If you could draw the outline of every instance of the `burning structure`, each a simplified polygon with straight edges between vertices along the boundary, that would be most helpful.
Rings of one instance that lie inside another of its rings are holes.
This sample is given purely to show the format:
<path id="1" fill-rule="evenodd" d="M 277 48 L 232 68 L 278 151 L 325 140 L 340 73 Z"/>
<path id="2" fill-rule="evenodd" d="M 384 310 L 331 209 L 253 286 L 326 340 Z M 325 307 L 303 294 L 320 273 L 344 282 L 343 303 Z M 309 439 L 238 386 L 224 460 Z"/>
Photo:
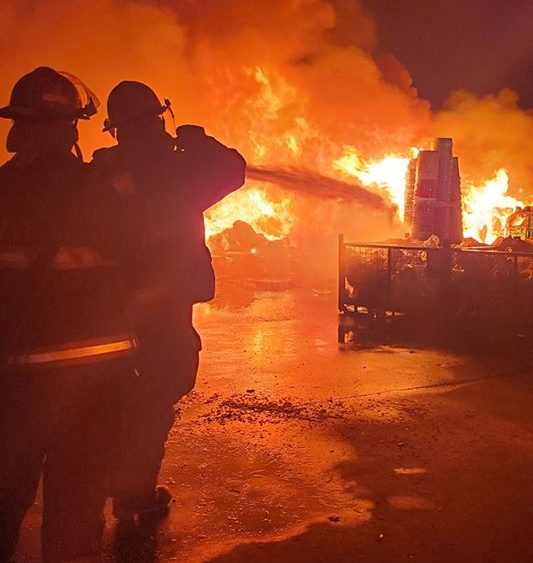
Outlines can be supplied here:
<path id="1" fill-rule="evenodd" d="M 452 138 L 440 138 L 435 140 L 433 150 L 423 150 L 419 152 L 417 157 L 412 159 L 409 164 L 406 180 L 405 213 L 405 221 L 411 230 L 411 236 L 418 240 L 426 240 L 432 235 L 438 236 L 441 241 L 445 240 L 454 243 L 460 243 L 463 237 L 460 178 L 458 160 L 452 153 Z"/>

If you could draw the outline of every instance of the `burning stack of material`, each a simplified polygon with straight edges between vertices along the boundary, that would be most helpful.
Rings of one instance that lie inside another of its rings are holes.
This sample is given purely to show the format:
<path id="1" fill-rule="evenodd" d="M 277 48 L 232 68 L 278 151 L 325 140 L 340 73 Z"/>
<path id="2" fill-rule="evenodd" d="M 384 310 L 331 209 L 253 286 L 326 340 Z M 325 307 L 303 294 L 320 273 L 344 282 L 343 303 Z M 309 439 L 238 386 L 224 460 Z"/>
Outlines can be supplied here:
<path id="1" fill-rule="evenodd" d="M 434 150 L 421 150 L 417 157 L 410 161 L 407 175 L 405 219 L 411 230 L 411 236 L 418 240 L 425 240 L 435 234 L 441 241 L 447 241 L 453 243 L 460 243 L 462 239 L 462 217 L 460 179 L 458 163 L 458 158 L 452 155 L 452 138 L 440 138 L 435 141 Z"/>

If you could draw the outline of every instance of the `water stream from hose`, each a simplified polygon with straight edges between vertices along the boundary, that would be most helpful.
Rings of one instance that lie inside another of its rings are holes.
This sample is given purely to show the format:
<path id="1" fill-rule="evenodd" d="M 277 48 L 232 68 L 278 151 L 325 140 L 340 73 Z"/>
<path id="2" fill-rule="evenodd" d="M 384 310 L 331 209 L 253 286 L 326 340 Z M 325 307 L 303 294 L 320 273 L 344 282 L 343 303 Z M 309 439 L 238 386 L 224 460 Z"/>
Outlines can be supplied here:
<path id="1" fill-rule="evenodd" d="M 304 168 L 288 167 L 289 168 L 247 166 L 247 178 L 264 182 L 275 184 L 287 190 L 301 193 L 319 198 L 340 200 L 376 209 L 391 211 L 392 205 L 376 193 L 355 183 L 350 183 L 335 179 Z"/>

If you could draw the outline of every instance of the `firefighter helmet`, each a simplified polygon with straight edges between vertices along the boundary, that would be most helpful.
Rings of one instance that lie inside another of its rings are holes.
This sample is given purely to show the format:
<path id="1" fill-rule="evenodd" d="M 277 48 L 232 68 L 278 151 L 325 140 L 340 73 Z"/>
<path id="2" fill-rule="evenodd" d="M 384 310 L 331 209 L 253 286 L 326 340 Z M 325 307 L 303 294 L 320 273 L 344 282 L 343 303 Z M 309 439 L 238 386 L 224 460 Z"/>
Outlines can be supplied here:
<path id="1" fill-rule="evenodd" d="M 19 78 L 12 91 L 9 105 L 0 109 L 0 117 L 14 119 L 65 119 L 69 120 L 88 119 L 96 113 L 99 103 L 96 97 L 79 79 L 67 73 L 60 72 L 48 67 L 40 67 Z"/>
<path id="2" fill-rule="evenodd" d="M 103 131 L 109 131 L 118 128 L 122 125 L 147 116 L 157 116 L 161 115 L 170 107 L 170 103 L 166 100 L 163 106 L 154 91 L 144 83 L 136 81 L 121 81 L 110 93 L 107 102 L 107 108 L 108 116 L 104 123 L 104 127 Z"/>

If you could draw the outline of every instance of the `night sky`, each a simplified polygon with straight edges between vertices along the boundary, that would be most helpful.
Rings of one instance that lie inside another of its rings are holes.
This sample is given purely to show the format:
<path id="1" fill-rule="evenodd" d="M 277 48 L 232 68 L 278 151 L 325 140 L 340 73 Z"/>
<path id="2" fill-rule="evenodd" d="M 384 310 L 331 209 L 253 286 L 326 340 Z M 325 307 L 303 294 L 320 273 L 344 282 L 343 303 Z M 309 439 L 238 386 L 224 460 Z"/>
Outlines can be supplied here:
<path id="1" fill-rule="evenodd" d="M 363 0 L 366 7 L 376 20 L 379 39 L 379 51 L 393 53 L 409 70 L 421 96 L 430 100 L 434 107 L 440 107 L 450 91 L 461 87 L 482 94 L 494 92 L 504 87 L 511 87 L 519 93 L 522 107 L 533 108 L 533 0 Z"/>

